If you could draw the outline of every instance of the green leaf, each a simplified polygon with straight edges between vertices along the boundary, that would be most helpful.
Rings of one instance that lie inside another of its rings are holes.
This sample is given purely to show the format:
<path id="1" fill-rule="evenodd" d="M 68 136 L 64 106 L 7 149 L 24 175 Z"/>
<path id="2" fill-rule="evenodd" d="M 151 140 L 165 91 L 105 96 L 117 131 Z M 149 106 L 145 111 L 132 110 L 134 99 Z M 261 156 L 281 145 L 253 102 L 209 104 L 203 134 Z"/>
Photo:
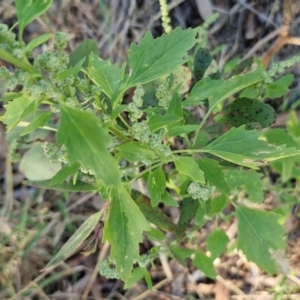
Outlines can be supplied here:
<path id="1" fill-rule="evenodd" d="M 52 114 L 53 113 L 50 112 L 46 113 L 42 113 L 36 116 L 30 123 L 21 133 L 20 135 L 23 136 L 28 134 L 34 131 L 39 128 L 44 126 L 49 120 Z"/>
<path id="2" fill-rule="evenodd" d="M 172 256 L 182 265 L 186 267 L 186 265 L 185 260 L 190 257 L 194 252 L 194 250 L 186 248 L 182 248 L 175 245 L 172 245 L 169 249 L 171 253 Z"/>
<path id="3" fill-rule="evenodd" d="M 76 184 L 71 183 L 73 182 L 67 183 L 66 182 L 59 184 L 51 185 L 51 180 L 39 181 L 34 181 L 26 180 L 25 179 L 24 184 L 31 186 L 37 187 L 38 188 L 54 190 L 78 192 L 81 192 L 96 191 L 97 189 L 98 188 L 88 183 L 83 182 L 78 180 L 77 179 Z"/>
<path id="4" fill-rule="evenodd" d="M 202 79 L 205 73 L 205 72 L 211 63 L 213 59 L 214 58 L 210 55 L 209 51 L 203 48 L 199 48 L 195 55 L 194 62 L 194 73 L 195 81 L 197 82 Z"/>
<path id="5" fill-rule="evenodd" d="M 145 268 L 141 267 L 136 267 L 138 268 L 134 268 L 130 277 L 124 286 L 124 289 L 128 289 L 134 285 L 135 283 L 143 278 L 145 273 Z"/>
<path id="6" fill-rule="evenodd" d="M 200 81 L 196 84 L 192 90 L 188 99 L 183 102 L 183 106 L 196 106 L 202 103 L 204 99 L 209 99 L 209 112 L 211 112 L 216 106 L 218 104 L 230 96 L 249 86 L 250 86 L 262 80 L 262 70 L 261 66 L 257 66 L 255 71 L 244 75 L 239 75 L 232 78 L 228 80 L 221 79 L 219 80 L 215 80 L 207 78 Z"/>
<path id="7" fill-rule="evenodd" d="M 93 53 L 97 55 L 98 55 L 98 46 L 96 41 L 92 39 L 87 39 L 80 43 L 79 45 L 70 55 L 69 59 L 70 59 L 69 65 L 72 66 L 78 65 L 77 64 L 78 62 L 85 58 L 85 63 L 84 61 L 83 67 L 87 67 L 88 63 L 88 62 L 87 58 Z"/>
<path id="8" fill-rule="evenodd" d="M 263 203 L 264 200 L 263 185 L 261 180 L 258 180 L 250 182 L 249 183 L 245 185 L 245 190 L 248 195 L 250 200 L 256 203 Z M 288 157 L 287 159 L 289 159 Z"/>
<path id="9" fill-rule="evenodd" d="M 240 127 L 231 129 L 202 149 L 201 152 L 206 152 L 224 159 L 233 163 L 253 168 L 259 168 L 257 167 L 263 163 L 260 161 L 270 161 L 280 159 L 280 158 L 292 156 L 300 154 L 300 151 L 293 148 L 287 148 L 284 146 L 267 145 L 264 141 L 258 139 L 261 133 L 256 130 L 252 130 L 246 131 L 243 125 Z"/>
<path id="10" fill-rule="evenodd" d="M 154 132 L 159 129 L 166 126 L 183 120 L 182 118 L 174 115 L 161 115 L 157 114 L 150 117 L 147 123 L 151 132 Z"/>
<path id="11" fill-rule="evenodd" d="M 150 172 L 148 176 L 147 185 L 151 200 L 152 207 L 153 206 L 157 206 L 158 204 L 161 200 L 161 198 L 165 191 L 166 186 L 166 182 L 163 170 L 162 171 L 162 166 L 158 166 L 155 170 Z"/>
<path id="12" fill-rule="evenodd" d="M 20 163 L 20 169 L 26 176 L 30 180 L 46 180 L 52 178 L 61 168 L 61 163 L 56 163 L 54 164 L 50 163 L 42 148 L 40 143 L 35 144 L 24 154 Z"/>
<path id="13" fill-rule="evenodd" d="M 81 69 L 81 68 L 85 61 L 85 58 L 83 58 L 73 67 L 68 68 L 57 74 L 54 79 L 59 82 L 60 81 L 62 81 L 70 77 L 71 76 L 77 75 Z"/>
<path id="14" fill-rule="evenodd" d="M 285 228 L 278 223 L 279 216 L 271 212 L 267 212 L 261 211 L 239 206 L 237 206 L 236 211 L 238 222 L 238 234 L 237 245 L 239 249 L 241 249 L 246 256 L 248 260 L 252 261 L 271 274 L 275 274 L 278 270 L 278 268 L 270 253 L 270 249 L 276 251 L 284 248 L 286 244 L 283 236 L 285 233 Z"/>
<path id="15" fill-rule="evenodd" d="M 175 225 L 169 217 L 162 212 L 160 208 L 151 206 L 150 199 L 146 196 L 138 192 L 139 191 L 132 190 L 132 197 L 140 209 L 143 214 L 150 223 L 152 223 L 162 230 L 169 232 L 175 232 L 176 225 L 175 227 Z"/>
<path id="16" fill-rule="evenodd" d="M 161 202 L 162 202 L 168 206 L 179 207 L 179 205 L 177 201 L 165 190 L 164 194 L 162 195 Z"/>
<path id="17" fill-rule="evenodd" d="M 89 236 L 95 228 L 99 222 L 103 215 L 104 211 L 102 210 L 92 215 L 84 221 L 84 222 L 76 231 L 71 237 L 63 246 L 59 251 L 49 262 L 46 266 L 46 268 L 48 268 L 58 263 L 59 262 L 64 260 L 71 256 L 82 244 Z"/>
<path id="18" fill-rule="evenodd" d="M 115 148 L 119 150 L 126 160 L 132 163 L 134 162 L 145 161 L 153 161 L 153 160 L 158 158 L 154 151 L 150 149 L 148 145 L 143 145 L 139 142 L 133 141 L 135 142 L 127 142 Z"/>
<path id="19" fill-rule="evenodd" d="M 201 158 L 199 162 L 199 166 L 200 168 L 204 173 L 205 178 L 222 192 L 225 194 L 229 195 L 230 193 L 230 189 L 225 180 L 224 174 L 217 161 L 212 159 L 206 158 Z"/>
<path id="20" fill-rule="evenodd" d="M 22 35 L 23 31 L 26 26 L 45 12 L 49 9 L 52 4 L 52 0 L 33 0 L 29 1 L 19 0 L 15 0 L 16 9 L 19 22 L 19 29 Z"/>
<path id="21" fill-rule="evenodd" d="M 196 161 L 191 157 L 179 157 L 174 160 L 174 161 L 176 169 L 180 174 L 183 174 L 188 176 L 194 181 L 200 183 L 205 183 L 204 173 L 203 172 L 199 167 Z"/>
<path id="22" fill-rule="evenodd" d="M 206 256 L 202 251 L 198 250 L 196 250 L 194 259 L 192 260 L 192 264 L 197 268 L 203 272 L 206 276 L 212 279 L 216 279 L 217 275 L 217 274 L 213 265 L 213 263 L 212 259 Z"/>
<path id="23" fill-rule="evenodd" d="M 201 224 L 206 213 L 206 206 L 204 205 L 199 205 L 197 209 L 196 215 L 195 217 L 195 221 L 196 225 L 201 225 Z"/>
<path id="24" fill-rule="evenodd" d="M 66 179 L 70 176 L 75 175 L 78 170 L 79 170 L 80 166 L 78 163 L 73 163 L 75 164 L 65 166 L 57 172 L 53 178 L 51 180 L 50 184 L 51 186 L 55 185 L 60 184 Z"/>
<path id="25" fill-rule="evenodd" d="M 195 131 L 199 128 L 199 125 L 185 125 L 181 126 L 176 126 L 169 129 L 166 135 L 167 137 L 171 137 L 176 136 L 183 134 L 188 134 Z"/>
<path id="26" fill-rule="evenodd" d="M 227 202 L 227 198 L 228 199 L 224 194 L 221 194 L 215 197 L 216 198 L 211 199 L 211 210 L 210 210 L 213 215 L 217 214 L 221 212 L 225 206 Z"/>
<path id="27" fill-rule="evenodd" d="M 252 170 L 231 170 L 226 173 L 226 181 L 230 188 L 235 189 L 233 188 L 239 187 L 245 185 L 249 183 L 258 181 L 261 179 L 262 175 L 261 173 L 258 173 Z"/>
<path id="28" fill-rule="evenodd" d="M 48 41 L 53 35 L 54 34 L 44 34 L 37 37 L 32 40 L 26 45 L 25 50 L 26 52 L 30 52 L 35 49 L 35 48 Z"/>
<path id="29" fill-rule="evenodd" d="M 208 250 L 210 251 L 212 260 L 216 259 L 218 256 L 226 250 L 229 239 L 227 235 L 225 234 L 223 230 L 217 228 L 210 234 L 206 241 L 207 249 Z"/>
<path id="30" fill-rule="evenodd" d="M 297 115 L 296 111 L 291 111 L 289 115 L 288 119 L 286 123 L 288 133 L 294 138 L 298 140 L 300 136 L 300 122 Z"/>
<path id="31" fill-rule="evenodd" d="M 196 213 L 199 206 L 199 202 L 198 199 L 194 199 L 190 197 L 183 199 L 180 209 L 180 215 L 178 223 L 176 229 L 176 235 L 181 236 L 187 228 L 192 219 L 194 218 Z"/>
<path id="32" fill-rule="evenodd" d="M 254 122 L 259 123 L 263 129 L 264 128 L 267 127 L 274 123 L 276 119 L 276 114 L 271 106 L 260 101 L 255 99 L 241 98 L 235 101 L 228 106 L 225 111 L 226 120 L 233 126 L 238 127 L 242 125 Z"/>
<path id="33" fill-rule="evenodd" d="M 167 34 L 164 34 L 161 38 L 154 39 L 149 31 L 146 34 L 139 44 L 140 45 L 131 44 L 128 54 L 129 62 L 129 66 L 131 70 L 131 75 L 128 77 L 127 88 L 152 81 L 166 74 L 173 72 L 176 68 L 184 63 L 187 59 L 182 57 L 187 56 L 187 51 L 193 47 L 196 41 L 195 37 L 197 33 L 197 29 L 191 29 L 183 30 L 179 27 Z"/>
<path id="34" fill-rule="evenodd" d="M 139 245 L 143 240 L 142 233 L 151 229 L 148 223 L 135 202 L 133 200 L 123 186 L 119 186 L 118 190 L 115 186 L 112 191 L 112 198 L 109 203 L 109 215 L 104 227 L 103 241 L 108 241 L 111 245 L 111 250 L 110 259 L 115 261 L 116 269 L 120 274 L 121 278 L 126 282 L 130 278 L 134 262 L 139 260 Z"/>
<path id="35" fill-rule="evenodd" d="M 298 143 L 294 140 L 292 136 L 285 131 L 284 129 L 277 128 L 266 131 L 263 135 L 269 143 L 275 144 L 275 145 L 279 146 L 284 144 L 288 147 L 298 147 Z"/>
<path id="36" fill-rule="evenodd" d="M 5 114 L 0 119 L 2 121 L 7 125 L 7 132 L 11 131 L 20 121 L 30 114 L 34 112 L 38 102 L 35 100 L 30 98 L 24 97 L 19 97 L 9 102 L 5 105 L 4 106 L 6 110 Z"/>
<path id="37" fill-rule="evenodd" d="M 286 94 L 289 90 L 289 86 L 293 83 L 294 79 L 294 75 L 290 74 L 287 74 L 276 81 L 271 83 L 267 86 L 266 93 L 265 97 L 276 98 L 278 98 Z"/>
<path id="38" fill-rule="evenodd" d="M 109 61 L 105 60 L 101 60 L 95 53 L 91 53 L 89 60 L 88 72 L 87 73 L 90 78 L 96 85 L 100 87 L 106 95 L 111 99 L 112 95 L 119 86 L 122 80 L 123 74 L 123 70 L 116 65 L 112 65 Z"/>
<path id="39" fill-rule="evenodd" d="M 120 184 L 120 177 L 117 163 L 110 154 L 107 148 L 110 138 L 108 134 L 101 126 L 97 117 L 91 113 L 74 109 L 61 104 L 61 115 L 57 135 L 57 142 L 65 145 L 67 149 L 69 162 L 72 164 L 75 162 L 79 162 L 84 167 L 93 171 L 97 178 L 101 180 L 108 186 Z"/>

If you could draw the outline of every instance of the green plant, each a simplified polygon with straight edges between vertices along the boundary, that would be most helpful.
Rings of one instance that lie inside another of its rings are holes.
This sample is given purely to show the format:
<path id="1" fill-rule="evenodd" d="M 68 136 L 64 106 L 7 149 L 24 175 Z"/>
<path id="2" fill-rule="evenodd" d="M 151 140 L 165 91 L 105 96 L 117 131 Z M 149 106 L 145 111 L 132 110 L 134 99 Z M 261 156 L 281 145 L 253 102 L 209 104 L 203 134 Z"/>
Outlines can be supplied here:
<path id="1" fill-rule="evenodd" d="M 50 7 L 52 0 L 26 2 L 15 0 L 18 18 L 18 40 L 4 24 L 0 24 L 0 57 L 15 66 L 12 72 L 1 66 L 0 75 L 8 90 L 1 100 L 6 102 L 6 113 L 0 118 L 7 127 L 7 138 L 11 146 L 11 156 L 15 161 L 20 160 L 20 167 L 28 177 L 27 184 L 43 188 L 76 191 L 95 191 L 108 201 L 105 208 L 89 217 L 46 266 L 52 266 L 72 254 L 93 231 L 100 221 L 104 223 L 103 241 L 108 241 L 111 246 L 110 260 L 98 267 L 105 276 L 124 279 L 127 287 L 142 277 L 148 278 L 147 267 L 162 251 L 184 265 L 187 258 L 192 258 L 193 265 L 203 271 L 207 277 L 216 278 L 217 274 L 212 261 L 227 250 L 228 238 L 215 222 L 215 228 L 207 240 L 208 255 L 192 244 L 189 249 L 181 247 L 181 241 L 188 238 L 186 232 L 200 230 L 209 220 L 225 218 L 222 212 L 227 205 L 234 206 L 238 224 L 237 248 L 242 250 L 248 259 L 256 263 L 272 275 L 279 271 L 278 262 L 270 252 L 275 253 L 285 247 L 284 228 L 278 221 L 281 215 L 250 208 L 242 199 L 263 203 L 262 168 L 269 162 L 282 173 L 286 181 L 296 172 L 300 154 L 298 122 L 291 116 L 288 132 L 268 128 L 275 120 L 274 110 L 262 101 L 268 96 L 277 97 L 285 93 L 292 81 L 289 74 L 274 82 L 275 78 L 287 67 L 299 61 L 297 57 L 275 66 L 266 73 L 258 60 L 227 80 L 216 70 L 209 52 L 199 47 L 198 29 L 176 29 L 155 40 L 148 32 L 138 45 L 132 43 L 128 55 L 128 63 L 119 67 L 99 58 L 96 43 L 91 40 L 84 41 L 71 55 L 66 55 L 67 36 L 59 31 L 54 35 L 54 50 L 45 52 L 36 57 L 32 55 L 33 50 L 50 39 L 51 35 L 43 35 L 25 44 L 21 37 L 26 26 Z M 157 207 L 160 202 L 170 206 L 180 206 L 180 216 L 177 225 Z M 159 244 L 148 253 L 140 257 L 139 248 L 144 233 Z M 150 199 L 132 189 L 132 184 L 139 179 L 146 184 Z M 187 108 L 198 106 L 207 110 L 204 117 L 199 123 Z M 183 140 L 185 148 L 177 151 L 171 143 L 175 140 Z M 55 142 L 40 142 L 55 132 Z M 19 148 L 28 149 L 22 159 L 15 150 Z M 190 91 L 191 83 L 190 77 L 197 78 Z M 165 232 L 172 232 L 172 239 L 166 237 Z M 194 46 L 194 55 L 187 54 Z M 188 228 L 193 219 L 193 229 Z"/>

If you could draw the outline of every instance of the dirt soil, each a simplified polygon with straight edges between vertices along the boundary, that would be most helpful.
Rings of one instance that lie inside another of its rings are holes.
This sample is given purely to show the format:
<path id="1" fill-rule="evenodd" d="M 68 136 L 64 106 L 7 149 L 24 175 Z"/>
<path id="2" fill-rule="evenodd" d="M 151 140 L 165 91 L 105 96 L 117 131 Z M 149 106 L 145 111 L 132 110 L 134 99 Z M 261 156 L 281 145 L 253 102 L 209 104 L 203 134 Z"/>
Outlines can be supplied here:
<path id="1" fill-rule="evenodd" d="M 10 262 L 0 268 L 0 300 L 1 291 L 4 286 L 7 272 L 11 275 L 11 284 L 9 288 L 20 295 L 23 290 L 28 291 L 28 296 L 17 296 L 11 299 L 151 299 L 215 299 L 219 300 L 236 299 L 300 299 L 300 254 L 299 221 L 294 210 L 287 223 L 288 237 L 289 242 L 286 255 L 279 256 L 283 266 L 289 265 L 292 274 L 271 277 L 247 260 L 241 252 L 235 251 L 224 255 L 215 262 L 219 275 L 216 281 L 208 280 L 202 273 L 191 266 L 186 268 L 162 255 L 151 269 L 151 276 L 155 287 L 151 292 L 144 281 L 140 281 L 128 290 L 124 290 L 122 281 L 112 279 L 107 279 L 98 275 L 94 268 L 99 258 L 108 257 L 109 249 L 106 244 L 100 246 L 97 252 L 87 257 L 78 252 L 53 272 L 39 273 L 45 264 L 69 237 L 72 231 L 82 223 L 88 216 L 102 208 L 104 203 L 100 197 L 92 194 L 73 193 L 69 194 L 35 189 L 21 184 L 24 177 L 19 171 L 17 164 L 11 164 L 8 157 L 8 151 L 4 136 L 5 128 L 0 122 L 0 204 L 10 217 L 0 216 L 0 235 L 4 233 L 12 234 L 10 243 L 1 254 L 3 261 Z M 68 51 L 72 52 L 82 40 L 91 38 L 97 41 L 101 58 L 108 59 L 120 65 L 127 59 L 127 52 L 131 42 L 138 42 L 149 29 L 156 38 L 163 33 L 161 24 L 158 0 L 59 0 L 55 0 L 50 10 L 43 16 L 28 26 L 25 33 L 25 40 L 29 41 L 43 33 L 63 31 L 69 34 L 70 38 Z M 173 28 L 180 26 L 184 28 L 200 26 L 213 12 L 219 13 L 219 19 L 210 27 L 208 49 L 213 50 L 222 47 L 215 57 L 221 69 L 232 59 L 255 56 L 262 57 L 271 49 L 282 29 L 284 22 L 284 9 L 282 1 L 255 0 L 251 1 L 239 0 L 169 0 L 170 13 Z M 12 26 L 17 20 L 12 0 L 2 0 L 0 4 L 0 21 Z M 293 5 L 289 35 L 300 38 L 299 13 L 300 1 L 292 0 L 289 5 Z M 269 58 L 271 62 L 286 59 L 299 53 L 299 45 L 285 45 L 276 53 Z M 224 221 L 219 225 L 230 237 L 232 244 L 236 238 L 237 226 L 236 221 Z M 197 235 L 199 247 L 204 248 L 205 240 L 213 225 L 209 223 Z M 270 196 L 263 205 L 272 206 L 276 201 Z M 299 66 L 295 66 L 291 70 L 299 81 Z M 148 250 L 153 246 L 149 241 L 145 241 L 142 251 Z M 67 215 L 63 213 L 59 203 L 66 202 Z M 168 212 L 175 220 L 178 215 L 178 210 Z M 281 117 L 279 126 L 285 126 L 285 117 L 284 113 Z M 23 229 L 19 226 L 21 218 L 26 225 Z M 32 241 L 33 247 L 28 247 L 28 240 Z M 0 115 L 5 111 L 0 105 Z M 43 229 L 37 231 L 37 226 Z"/>

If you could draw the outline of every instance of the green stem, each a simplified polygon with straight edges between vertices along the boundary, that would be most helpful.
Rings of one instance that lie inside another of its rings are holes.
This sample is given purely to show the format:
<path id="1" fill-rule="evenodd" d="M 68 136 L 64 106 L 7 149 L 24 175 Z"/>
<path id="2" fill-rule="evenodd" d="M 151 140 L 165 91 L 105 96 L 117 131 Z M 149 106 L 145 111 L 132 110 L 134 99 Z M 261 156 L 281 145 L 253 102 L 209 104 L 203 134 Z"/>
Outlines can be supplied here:
<path id="1" fill-rule="evenodd" d="M 8 52 L 2 49 L 0 49 L 0 57 L 4 60 L 14 65 L 19 68 L 28 72 L 29 73 L 34 74 L 38 76 L 40 76 L 40 73 L 31 65 L 15 57 Z"/>

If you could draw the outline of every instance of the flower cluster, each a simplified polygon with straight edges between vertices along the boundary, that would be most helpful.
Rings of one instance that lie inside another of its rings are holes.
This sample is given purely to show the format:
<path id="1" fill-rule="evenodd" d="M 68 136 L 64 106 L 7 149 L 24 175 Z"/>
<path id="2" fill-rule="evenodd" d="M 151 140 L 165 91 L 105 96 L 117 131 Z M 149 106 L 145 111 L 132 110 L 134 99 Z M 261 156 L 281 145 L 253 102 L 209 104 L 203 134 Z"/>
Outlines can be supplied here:
<path id="1" fill-rule="evenodd" d="M 169 76 L 164 76 L 160 78 L 160 82 L 158 87 L 157 87 L 155 95 L 159 101 L 158 100 L 158 105 L 162 107 L 166 110 L 168 109 L 171 99 L 171 95 L 169 89 L 170 89 L 169 84 Z"/>
<path id="2" fill-rule="evenodd" d="M 24 58 L 25 54 L 25 44 L 22 42 L 16 41 L 16 37 L 14 33 L 13 32 L 9 30 L 8 26 L 5 24 L 0 24 L 0 48 L 10 53 L 17 58 L 21 59 Z"/>
<path id="3" fill-rule="evenodd" d="M 171 20 L 169 16 L 167 4 L 167 1 L 165 0 L 159 0 L 160 7 L 161 13 L 162 25 L 164 29 L 165 33 L 169 33 L 172 29 L 171 25 L 170 24 Z"/>
<path id="4" fill-rule="evenodd" d="M 107 260 L 103 260 L 100 264 L 99 269 L 99 273 L 107 278 L 115 279 L 119 279 L 120 277 L 120 275 L 118 271 L 113 267 L 112 266 L 112 262 L 108 262 Z"/>
<path id="5" fill-rule="evenodd" d="M 212 193 L 215 191 L 215 187 L 213 186 L 201 186 L 199 183 L 193 182 L 189 185 L 188 190 L 188 192 L 194 200 L 195 199 L 200 199 L 204 201 L 207 201 Z"/>
<path id="6" fill-rule="evenodd" d="M 274 82 L 273 81 L 275 76 L 284 72 L 286 68 L 288 68 L 300 62 L 300 55 L 296 55 L 290 59 L 283 61 L 282 61 L 278 63 L 274 63 L 268 71 L 264 71 L 262 74 L 264 79 L 264 81 L 266 84 Z"/>
<path id="7" fill-rule="evenodd" d="M 149 142 L 151 133 L 146 121 L 140 121 L 142 122 L 134 123 L 131 128 L 131 129 L 135 139 L 136 139 L 142 142 L 143 143 L 147 143 Z"/>
<path id="8" fill-rule="evenodd" d="M 68 163 L 67 152 L 67 150 L 65 146 L 63 145 L 60 147 L 59 148 L 56 144 L 46 141 L 41 144 L 45 154 L 51 163 L 55 163 L 59 162 Z"/>
<path id="9" fill-rule="evenodd" d="M 166 157 L 170 155 L 171 155 L 172 152 L 170 148 L 162 142 L 164 137 L 166 133 L 166 130 L 162 128 L 158 134 L 155 133 L 151 135 L 149 146 L 153 149 L 157 149 L 159 151 Z"/>

